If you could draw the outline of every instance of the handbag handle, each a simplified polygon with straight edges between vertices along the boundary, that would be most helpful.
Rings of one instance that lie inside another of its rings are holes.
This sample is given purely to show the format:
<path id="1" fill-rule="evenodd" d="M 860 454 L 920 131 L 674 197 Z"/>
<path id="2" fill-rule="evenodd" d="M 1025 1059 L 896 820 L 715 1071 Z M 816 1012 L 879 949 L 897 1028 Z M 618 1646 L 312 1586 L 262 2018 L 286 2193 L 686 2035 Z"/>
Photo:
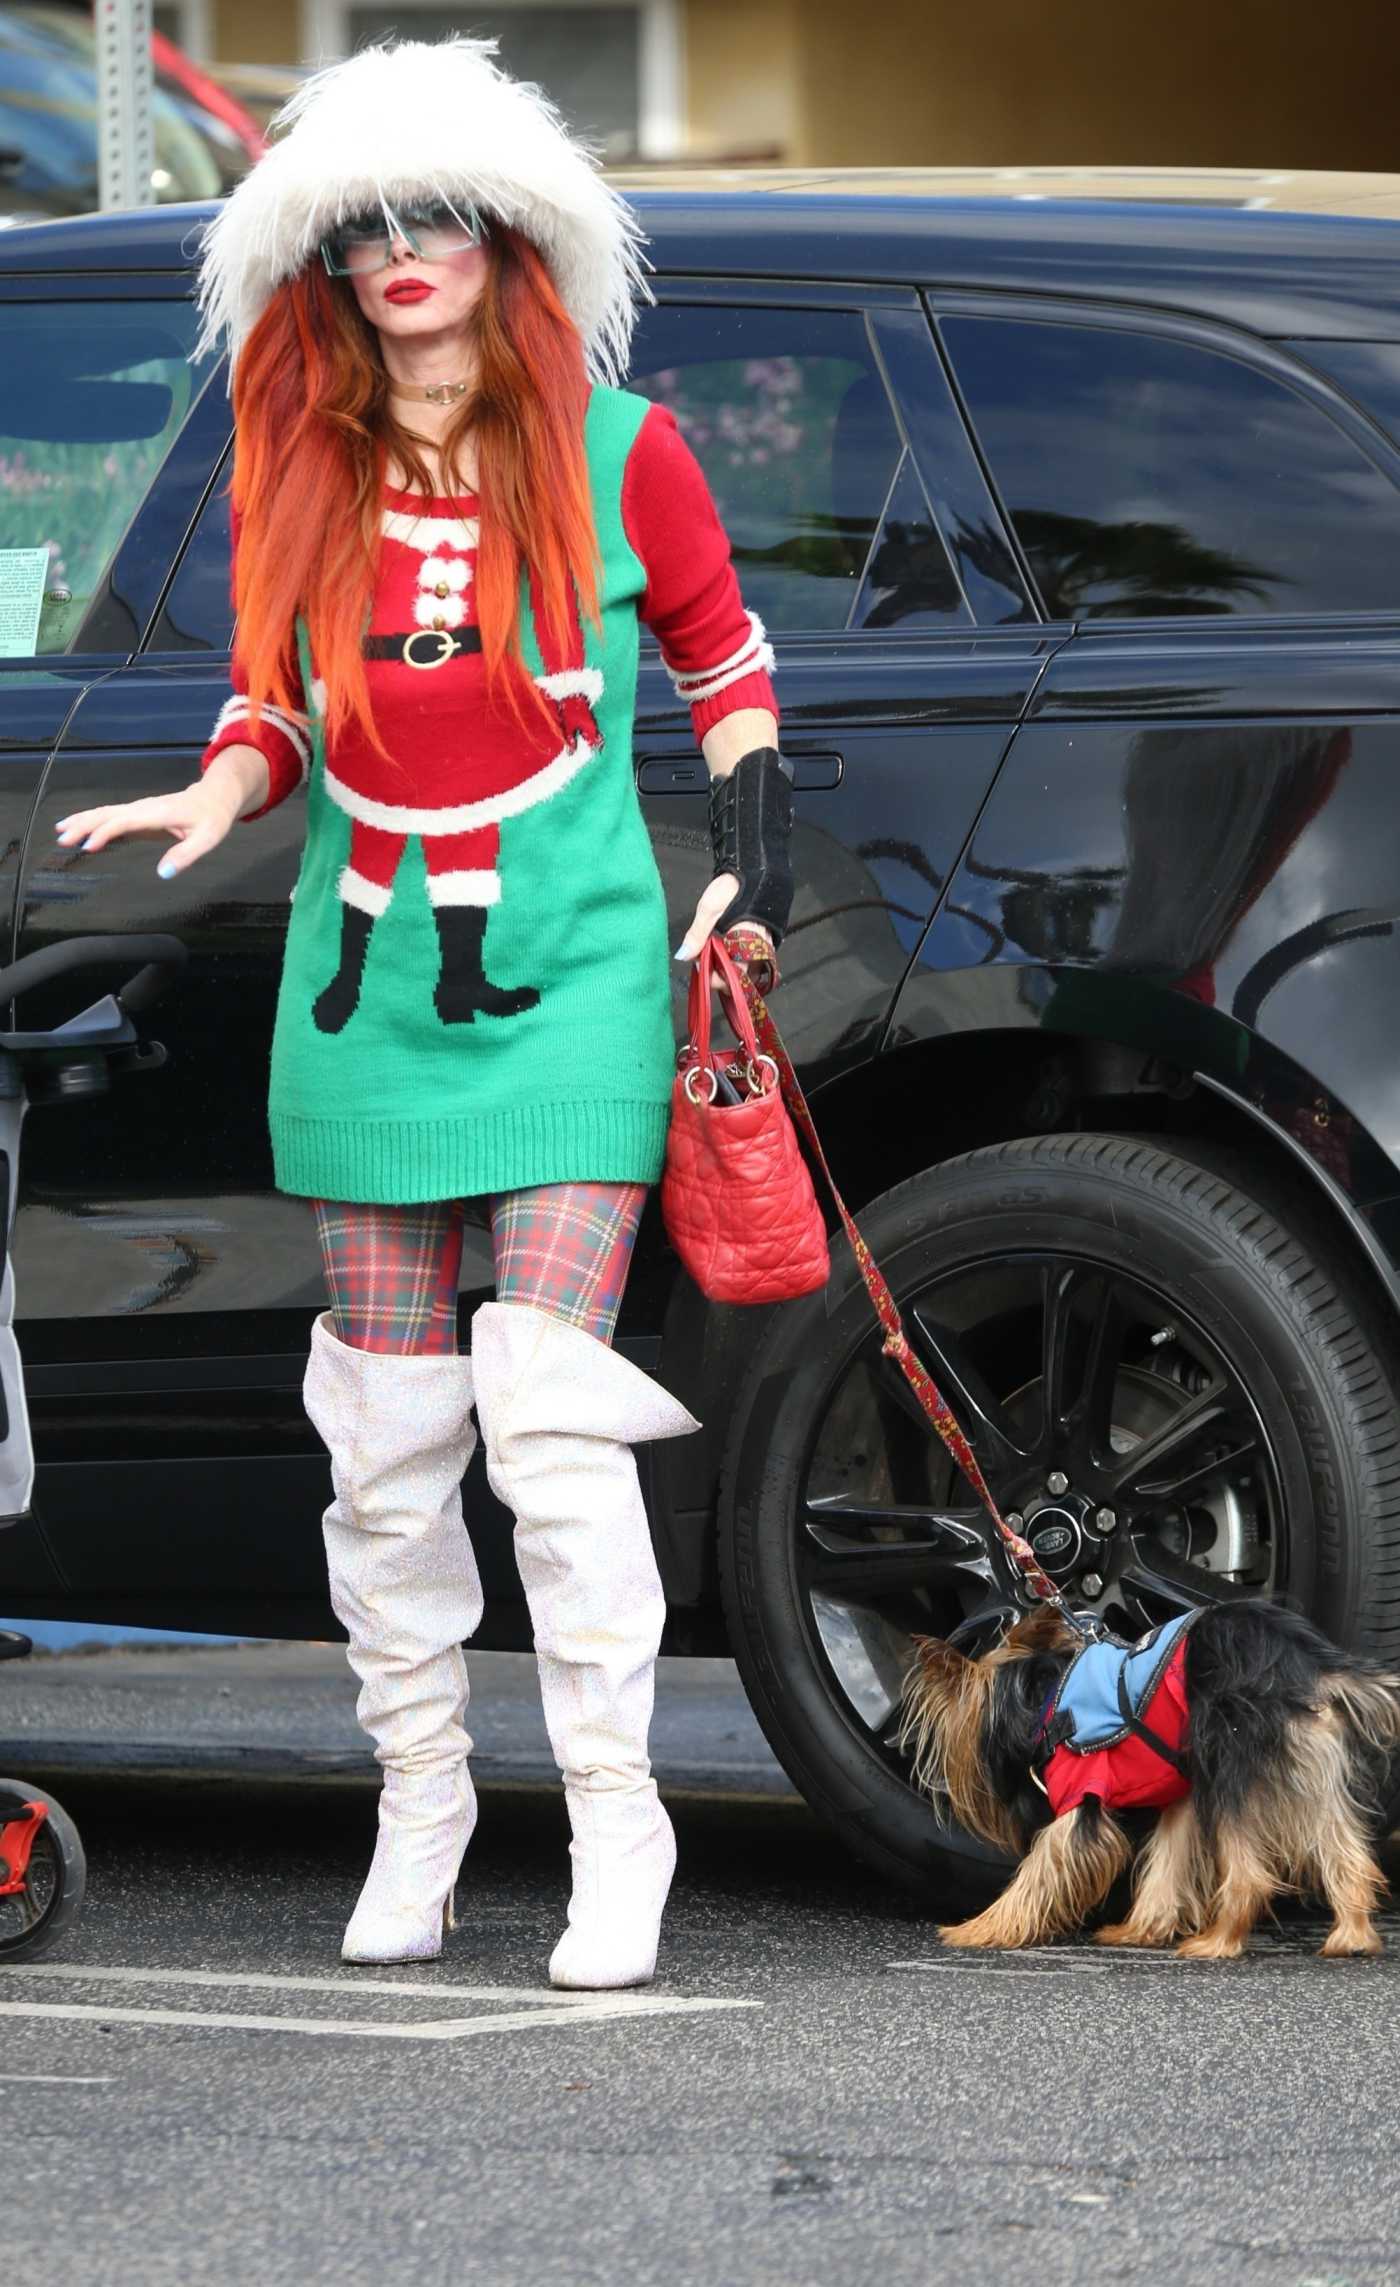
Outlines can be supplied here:
<path id="1" fill-rule="evenodd" d="M 708 1068 L 710 1058 L 713 991 L 718 988 L 724 1003 L 726 1017 L 754 1067 L 761 1053 L 754 1023 L 743 989 L 740 972 L 724 944 L 712 934 L 703 944 L 692 969 L 688 1011 L 688 1027 L 698 1067 Z"/>
<path id="2" fill-rule="evenodd" d="M 1011 1527 L 1002 1515 L 963 1430 L 930 1375 L 912 1351 L 897 1304 L 835 1182 L 800 1083 L 762 995 L 747 968 L 737 968 L 727 946 L 716 945 L 726 978 L 737 981 L 757 1043 L 776 1065 L 784 1100 L 818 1165 L 852 1247 L 860 1274 L 884 1332 L 883 1351 L 895 1361 L 948 1453 L 990 1515 L 996 1531 L 1036 1598 L 1055 1607 L 1077 1633 L 1091 1639 L 1109 1634 L 1096 1615 L 1076 1612 L 1039 1564 L 1028 1541 Z M 772 963 L 772 953 L 766 938 L 739 925 L 727 934 L 740 962 Z"/>

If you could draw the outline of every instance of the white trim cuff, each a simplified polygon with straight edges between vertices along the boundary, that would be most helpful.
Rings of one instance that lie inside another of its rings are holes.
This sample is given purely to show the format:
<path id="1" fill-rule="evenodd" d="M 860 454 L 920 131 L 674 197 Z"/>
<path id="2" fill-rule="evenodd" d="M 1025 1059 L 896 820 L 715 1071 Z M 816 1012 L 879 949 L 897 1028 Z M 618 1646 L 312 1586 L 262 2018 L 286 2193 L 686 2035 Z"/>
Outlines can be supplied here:
<path id="1" fill-rule="evenodd" d="M 772 646 L 767 642 L 765 625 L 755 612 L 748 611 L 749 632 L 743 643 L 726 658 L 702 669 L 676 670 L 663 658 L 663 663 L 678 695 L 690 703 L 709 696 L 746 674 L 772 669 L 775 663 Z"/>
<path id="2" fill-rule="evenodd" d="M 311 755 L 309 741 L 303 729 L 283 710 L 264 701 L 261 711 L 263 722 L 286 738 L 297 760 L 301 783 L 305 784 L 309 775 Z M 236 694 L 222 706 L 207 744 L 212 745 L 227 731 L 250 720 L 251 702 L 244 696 Z"/>
<path id="3" fill-rule="evenodd" d="M 342 902 L 374 917 L 380 916 L 388 909 L 392 895 L 391 888 L 370 881 L 347 864 L 342 870 L 337 883 L 339 897 Z"/>
<path id="4" fill-rule="evenodd" d="M 501 902 L 501 881 L 499 873 L 490 869 L 461 869 L 427 876 L 428 897 L 433 907 L 460 906 L 493 906 Z"/>

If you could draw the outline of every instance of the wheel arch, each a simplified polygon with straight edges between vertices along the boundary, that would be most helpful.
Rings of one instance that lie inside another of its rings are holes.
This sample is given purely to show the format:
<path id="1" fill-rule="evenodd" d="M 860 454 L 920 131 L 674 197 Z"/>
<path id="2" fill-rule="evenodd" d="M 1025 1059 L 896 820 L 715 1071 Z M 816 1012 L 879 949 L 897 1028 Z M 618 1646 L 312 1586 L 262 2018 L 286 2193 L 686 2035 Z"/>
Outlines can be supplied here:
<path id="1" fill-rule="evenodd" d="M 1179 1151 L 1191 1146 L 1238 1151 L 1258 1167 L 1274 1195 L 1329 1233 L 1376 1304 L 1400 1330 L 1400 1222 L 1387 1224 L 1375 1213 L 1400 1193 L 1400 1173 L 1375 1132 L 1303 1064 L 1257 1032 L 1155 980 L 1111 972 L 998 966 L 983 970 L 916 974 L 894 1012 L 882 1052 L 871 1065 L 821 1093 L 818 1114 L 827 1150 L 846 1144 L 852 1205 L 929 1162 L 926 1155 L 861 1188 L 890 1115 L 934 1094 L 943 1133 L 957 1136 L 936 1157 L 1025 1135 L 1089 1129 L 1169 1137 Z M 854 1088 L 867 1082 L 877 1093 L 855 1117 L 848 1110 Z"/>

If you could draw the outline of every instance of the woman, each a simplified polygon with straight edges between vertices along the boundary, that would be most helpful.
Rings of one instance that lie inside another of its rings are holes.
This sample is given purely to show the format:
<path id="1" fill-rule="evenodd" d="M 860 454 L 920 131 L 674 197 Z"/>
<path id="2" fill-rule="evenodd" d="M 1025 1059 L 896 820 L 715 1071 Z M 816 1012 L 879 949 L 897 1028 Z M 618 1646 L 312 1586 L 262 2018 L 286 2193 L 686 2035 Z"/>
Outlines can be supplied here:
<path id="1" fill-rule="evenodd" d="M 508 1507 L 573 1834 L 569 1924 L 549 1963 L 556 1985 L 606 1988 L 650 1979 L 676 1850 L 646 1754 L 663 1599 L 630 1447 L 698 1428 L 691 1414 L 610 1347 L 632 1241 L 663 1154 L 673 1062 L 664 903 L 629 760 L 640 619 L 656 633 L 711 770 L 716 867 L 678 956 L 742 917 L 780 937 L 789 907 L 788 794 L 762 624 L 742 609 L 725 538 L 700 471 L 668 413 L 608 384 L 625 362 L 641 273 L 634 219 L 542 98 L 489 61 L 495 42 L 459 39 L 376 48 L 315 76 L 286 107 L 286 132 L 235 191 L 204 239 L 202 347 L 228 332 L 234 360 L 234 682 L 193 786 L 176 795 L 74 814 L 58 838 L 94 850 L 129 832 L 173 838 L 158 872 L 175 877 L 305 783 L 308 823 L 273 1032 L 269 1114 L 277 1186 L 314 1204 L 332 1307 L 312 1328 L 305 1404 L 330 1451 L 335 1498 L 324 1519 L 330 1588 L 383 1774 L 376 1853 L 342 1949 L 356 1963 L 436 1956 L 474 1820 L 462 1650 L 483 1609 L 459 1494 L 479 1420 L 490 1484 Z M 464 1202 L 484 1201 L 493 1233 L 497 1297 L 474 1315 L 470 1358 L 456 1354 L 457 1297 Z"/>

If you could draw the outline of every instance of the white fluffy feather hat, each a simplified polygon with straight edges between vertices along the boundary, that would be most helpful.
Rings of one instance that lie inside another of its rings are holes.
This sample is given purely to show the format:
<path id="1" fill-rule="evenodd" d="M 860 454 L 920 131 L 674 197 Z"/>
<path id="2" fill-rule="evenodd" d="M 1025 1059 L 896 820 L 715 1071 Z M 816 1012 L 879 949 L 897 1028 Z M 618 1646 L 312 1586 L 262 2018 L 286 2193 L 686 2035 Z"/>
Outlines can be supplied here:
<path id="1" fill-rule="evenodd" d="M 653 299 L 644 276 L 641 225 L 633 209 L 602 180 L 596 155 L 565 128 L 558 111 L 537 85 L 511 78 L 492 61 L 497 40 L 456 37 L 439 42 L 404 41 L 372 47 L 308 77 L 272 122 L 279 137 L 233 191 L 202 237 L 198 292 L 203 324 L 195 354 L 215 350 L 226 335 L 233 360 L 276 287 L 318 256 L 319 242 L 343 220 L 382 202 L 420 200 L 428 194 L 464 201 L 524 232 L 538 248 L 583 339 L 590 376 L 614 384 L 626 375 L 637 299 Z"/>

